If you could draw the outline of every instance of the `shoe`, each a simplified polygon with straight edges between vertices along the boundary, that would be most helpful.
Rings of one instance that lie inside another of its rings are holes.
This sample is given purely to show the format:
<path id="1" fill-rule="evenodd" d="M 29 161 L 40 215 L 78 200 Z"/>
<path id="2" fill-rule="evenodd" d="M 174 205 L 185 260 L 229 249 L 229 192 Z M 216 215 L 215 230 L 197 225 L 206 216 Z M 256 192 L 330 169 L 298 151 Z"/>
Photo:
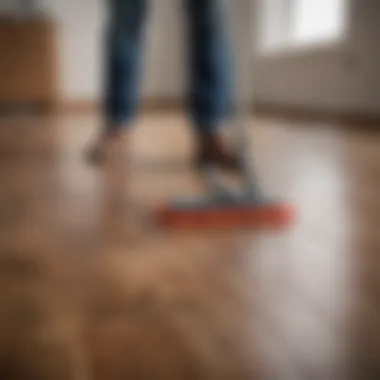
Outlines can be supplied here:
<path id="1" fill-rule="evenodd" d="M 105 162 L 106 156 L 104 145 L 100 143 L 98 143 L 93 146 L 90 147 L 86 153 L 86 157 L 89 162 L 96 165 L 102 164 Z"/>
<path id="2" fill-rule="evenodd" d="M 197 169 L 201 169 L 209 165 L 214 165 L 224 170 L 228 170 L 235 171 L 239 170 L 241 166 L 241 160 L 237 152 L 229 146 L 224 138 L 217 134 L 210 134 L 201 137 L 199 144 L 198 152 L 195 159 L 195 165 Z"/>
<path id="3" fill-rule="evenodd" d="M 103 137 L 96 143 L 87 150 L 86 155 L 87 160 L 91 163 L 97 165 L 105 163 L 110 157 L 117 158 L 121 158 L 121 156 L 125 150 L 127 142 L 127 136 L 125 132 L 121 133 L 109 135 Z"/>

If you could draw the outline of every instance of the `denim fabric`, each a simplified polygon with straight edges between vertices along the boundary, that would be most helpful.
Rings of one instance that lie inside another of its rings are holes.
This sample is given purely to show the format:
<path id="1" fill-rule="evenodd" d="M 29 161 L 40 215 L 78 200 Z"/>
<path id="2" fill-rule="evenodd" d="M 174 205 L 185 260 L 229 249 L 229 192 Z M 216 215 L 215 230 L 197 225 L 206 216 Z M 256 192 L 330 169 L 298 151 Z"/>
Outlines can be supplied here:
<path id="1" fill-rule="evenodd" d="M 227 0 L 183 0 L 188 28 L 189 66 L 188 102 L 190 118 L 197 132 L 204 133 L 211 132 L 216 128 L 228 117 L 232 103 L 232 61 L 227 14 Z M 109 26 L 107 31 L 106 52 L 106 70 L 105 109 L 106 123 L 109 129 L 119 128 L 127 125 L 136 112 L 140 95 L 140 81 L 144 40 L 145 25 L 147 17 L 148 0 L 110 0 Z"/>

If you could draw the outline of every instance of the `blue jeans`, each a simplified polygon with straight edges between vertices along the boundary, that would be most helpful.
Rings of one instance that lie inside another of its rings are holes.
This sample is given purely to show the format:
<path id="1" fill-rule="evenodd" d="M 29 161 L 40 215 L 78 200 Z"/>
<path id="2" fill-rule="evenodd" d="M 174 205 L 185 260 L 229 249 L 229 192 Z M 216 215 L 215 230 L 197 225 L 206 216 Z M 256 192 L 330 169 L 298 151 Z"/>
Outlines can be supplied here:
<path id="1" fill-rule="evenodd" d="M 228 32 L 227 9 L 227 0 L 183 0 L 187 18 L 190 54 L 189 65 L 189 80 L 188 103 L 191 120 L 197 132 L 202 133 L 209 133 L 214 131 L 229 115 L 232 103 L 232 65 L 230 43 Z M 126 125 L 135 114 L 138 107 L 140 92 L 140 77 L 141 61 L 147 10 L 148 5 L 147 0 L 109 0 L 110 8 L 110 15 L 106 47 L 106 70 L 105 113 L 107 130 L 111 132 Z"/>

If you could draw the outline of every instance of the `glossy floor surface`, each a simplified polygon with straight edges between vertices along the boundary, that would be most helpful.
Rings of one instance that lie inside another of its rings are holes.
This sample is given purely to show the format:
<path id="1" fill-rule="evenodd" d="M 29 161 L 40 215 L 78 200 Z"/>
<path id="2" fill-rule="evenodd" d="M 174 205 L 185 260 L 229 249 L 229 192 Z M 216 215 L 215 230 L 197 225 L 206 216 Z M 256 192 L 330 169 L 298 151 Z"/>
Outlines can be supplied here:
<path id="1" fill-rule="evenodd" d="M 191 167 L 192 137 L 180 114 L 143 116 L 131 136 L 129 157 L 102 167 L 90 166 L 83 158 L 83 150 L 95 135 L 98 122 L 95 117 L 74 116 L 55 119 L 23 118 L 1 120 L 0 128 L 0 379 L 49 379 L 256 380 L 368 380 L 380 377 L 380 134 L 360 132 L 360 126 L 350 132 L 327 124 L 297 123 L 282 120 L 252 119 L 253 149 L 260 178 L 271 193 L 293 202 L 299 210 L 299 222 L 287 231 L 201 231 L 176 233 L 159 229 L 151 221 L 150 212 L 157 205 L 175 195 L 202 191 L 201 181 Z"/>

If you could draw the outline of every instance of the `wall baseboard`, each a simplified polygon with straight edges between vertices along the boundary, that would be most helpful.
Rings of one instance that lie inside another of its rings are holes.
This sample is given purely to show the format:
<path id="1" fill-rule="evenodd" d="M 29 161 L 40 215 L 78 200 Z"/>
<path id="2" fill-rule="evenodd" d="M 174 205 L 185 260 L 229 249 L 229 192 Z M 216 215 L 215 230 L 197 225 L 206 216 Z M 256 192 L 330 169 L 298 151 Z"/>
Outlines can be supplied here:
<path id="1" fill-rule="evenodd" d="M 347 110 L 324 110 L 307 107 L 293 107 L 261 102 L 257 102 L 254 107 L 255 114 L 262 115 L 267 115 L 301 121 L 308 121 L 325 122 L 348 126 L 372 126 L 380 128 L 380 112 L 376 113 Z"/>
<path id="2" fill-rule="evenodd" d="M 293 107 L 263 102 L 256 102 L 252 109 L 252 113 L 259 116 L 264 116 L 284 118 L 296 121 L 333 123 L 334 125 L 373 128 L 380 131 L 380 113 L 360 112 L 344 110 L 335 111 L 304 107 Z M 69 114 L 71 115 L 100 114 L 102 108 L 101 102 L 95 99 L 85 99 L 81 100 L 71 100 L 57 103 L 53 110 L 54 114 L 62 115 Z M 183 99 L 164 98 L 151 98 L 143 100 L 140 108 L 141 112 L 156 112 L 163 111 L 167 112 L 174 111 L 183 111 L 187 108 Z"/>
<path id="3" fill-rule="evenodd" d="M 61 102 L 57 105 L 56 112 L 59 114 L 96 114 L 100 113 L 102 109 L 102 103 L 98 100 L 84 99 L 82 100 L 72 100 Z M 139 110 L 145 112 L 172 111 L 185 110 L 185 103 L 183 100 L 170 98 L 166 99 L 160 98 L 152 98 L 143 100 Z"/>

